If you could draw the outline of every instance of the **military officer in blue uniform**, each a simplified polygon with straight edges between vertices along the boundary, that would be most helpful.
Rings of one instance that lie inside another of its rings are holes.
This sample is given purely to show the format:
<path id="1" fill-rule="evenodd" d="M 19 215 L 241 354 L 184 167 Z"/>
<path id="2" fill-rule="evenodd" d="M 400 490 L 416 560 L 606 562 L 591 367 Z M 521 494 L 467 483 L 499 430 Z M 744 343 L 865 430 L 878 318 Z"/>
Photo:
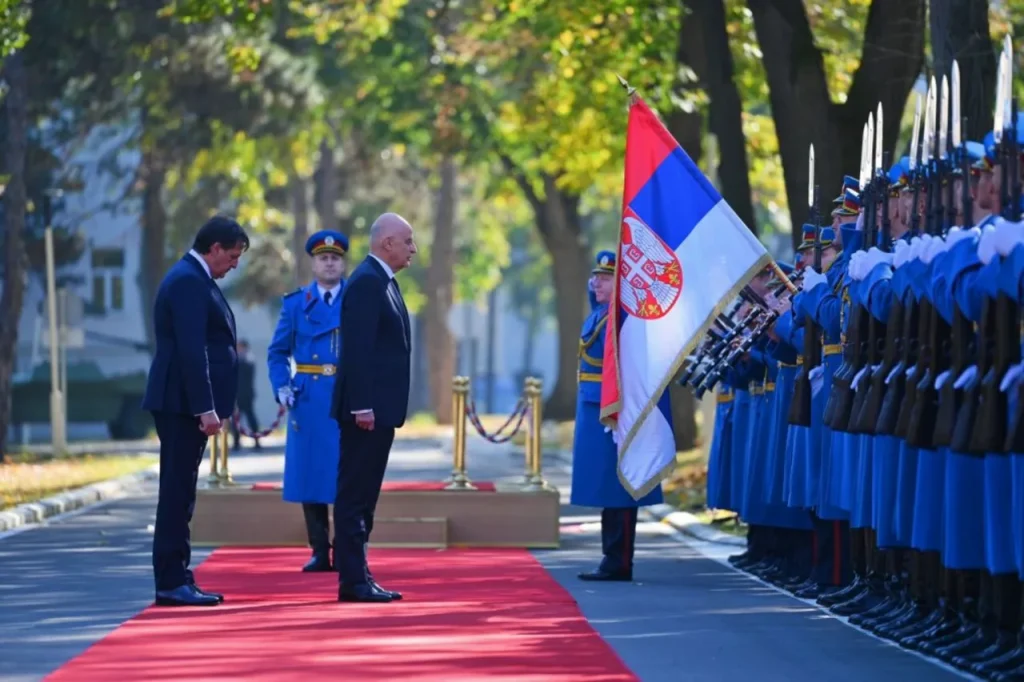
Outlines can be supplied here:
<path id="1" fill-rule="evenodd" d="M 616 255 L 610 251 L 601 251 L 597 256 L 590 284 L 591 313 L 584 322 L 579 347 L 578 391 L 573 450 L 571 505 L 602 508 L 601 527 L 603 559 L 597 569 L 579 574 L 579 579 L 591 581 L 632 581 L 632 576 L 638 508 L 663 502 L 660 485 L 638 501 L 633 499 L 619 481 L 617 447 L 610 433 L 600 421 L 601 374 L 604 354 L 604 343 L 609 303 L 613 294 Z"/>
<path id="2" fill-rule="evenodd" d="M 308 572 L 332 571 L 328 507 L 335 499 L 339 452 L 339 426 L 329 415 L 341 342 L 341 298 L 346 270 L 345 256 L 348 249 L 348 239 L 341 233 L 325 230 L 313 234 L 307 241 L 305 250 L 312 258 L 314 281 L 284 297 L 279 320 L 268 350 L 269 375 L 276 401 L 289 408 L 285 457 L 283 500 L 302 504 L 312 557 L 301 570 Z M 294 375 L 291 368 L 292 360 L 295 366 Z"/>

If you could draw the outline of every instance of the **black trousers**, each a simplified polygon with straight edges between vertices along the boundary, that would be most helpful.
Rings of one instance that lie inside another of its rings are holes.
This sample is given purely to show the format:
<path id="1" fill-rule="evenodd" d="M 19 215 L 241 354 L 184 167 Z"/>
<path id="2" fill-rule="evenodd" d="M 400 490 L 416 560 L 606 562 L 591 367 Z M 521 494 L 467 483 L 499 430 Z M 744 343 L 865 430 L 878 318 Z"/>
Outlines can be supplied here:
<path id="1" fill-rule="evenodd" d="M 244 417 L 250 431 L 255 433 L 260 430 L 253 403 L 248 403 L 244 405 L 240 404 L 238 406 L 240 420 Z M 234 446 L 237 449 L 240 445 L 241 431 L 232 418 L 231 424 Z"/>
<path id="2" fill-rule="evenodd" d="M 613 573 L 631 572 L 633 567 L 638 509 L 634 508 L 604 508 L 601 514 L 601 529 L 603 558 L 600 566 L 601 570 Z"/>
<path id="3" fill-rule="evenodd" d="M 370 432 L 352 424 L 346 424 L 341 428 L 339 471 L 334 509 L 335 537 L 334 555 L 340 583 L 351 586 L 367 583 L 370 578 L 366 557 L 367 544 L 372 533 L 375 507 L 378 501 L 395 432 L 393 428 L 377 426 Z"/>
<path id="4" fill-rule="evenodd" d="M 189 525 L 195 508 L 198 471 L 207 442 L 207 436 L 200 431 L 198 418 L 192 416 L 154 411 L 153 416 L 160 443 L 160 477 L 152 556 L 156 590 L 171 590 L 192 581 L 192 574 L 189 568 L 191 553 Z"/>

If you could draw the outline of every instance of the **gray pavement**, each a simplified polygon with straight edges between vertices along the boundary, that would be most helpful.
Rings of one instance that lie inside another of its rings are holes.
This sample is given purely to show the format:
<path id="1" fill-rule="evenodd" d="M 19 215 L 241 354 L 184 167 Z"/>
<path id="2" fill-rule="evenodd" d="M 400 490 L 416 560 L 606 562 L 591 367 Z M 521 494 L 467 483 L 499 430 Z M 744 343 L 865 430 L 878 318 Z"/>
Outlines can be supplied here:
<path id="1" fill-rule="evenodd" d="M 568 506 L 569 469 L 555 457 L 547 465 L 546 477 L 563 491 L 563 547 L 534 553 L 575 599 L 590 622 L 643 682 L 817 680 L 958 680 L 960 675 L 856 630 L 816 608 L 734 571 L 723 560 L 734 549 L 687 539 L 666 524 L 649 521 L 639 525 L 635 584 L 596 585 L 577 581 L 574 574 L 593 565 L 600 557 L 598 512 Z M 43 678 L 151 603 L 150 548 L 156 489 L 152 482 L 141 482 L 121 498 L 50 521 L 39 527 L 0 536 L 0 680 L 21 682 Z M 451 454 L 435 441 L 396 442 L 388 477 L 397 480 L 444 478 L 450 471 Z M 474 480 L 515 480 L 522 475 L 522 457 L 475 439 L 470 441 L 469 474 Z M 279 447 L 231 458 L 231 471 L 239 483 L 278 480 L 284 460 Z M 197 551 L 196 565 L 207 555 Z"/>

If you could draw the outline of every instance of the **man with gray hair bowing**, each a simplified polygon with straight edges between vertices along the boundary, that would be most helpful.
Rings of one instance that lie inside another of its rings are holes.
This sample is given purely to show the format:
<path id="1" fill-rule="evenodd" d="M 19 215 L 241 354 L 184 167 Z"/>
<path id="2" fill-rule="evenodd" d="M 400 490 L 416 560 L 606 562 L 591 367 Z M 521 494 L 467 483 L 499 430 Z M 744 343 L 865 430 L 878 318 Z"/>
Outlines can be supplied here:
<path id="1" fill-rule="evenodd" d="M 403 425 L 407 416 L 410 382 L 411 341 L 410 320 L 395 274 L 408 266 L 417 250 L 410 224 L 397 214 L 385 213 L 376 219 L 370 229 L 370 254 L 352 273 L 342 296 L 342 346 L 331 410 L 341 429 L 337 493 L 334 509 L 335 533 L 335 562 L 339 575 L 338 601 L 383 603 L 401 599 L 401 594 L 383 589 L 374 579 L 368 567 L 366 551 L 395 430 Z"/>

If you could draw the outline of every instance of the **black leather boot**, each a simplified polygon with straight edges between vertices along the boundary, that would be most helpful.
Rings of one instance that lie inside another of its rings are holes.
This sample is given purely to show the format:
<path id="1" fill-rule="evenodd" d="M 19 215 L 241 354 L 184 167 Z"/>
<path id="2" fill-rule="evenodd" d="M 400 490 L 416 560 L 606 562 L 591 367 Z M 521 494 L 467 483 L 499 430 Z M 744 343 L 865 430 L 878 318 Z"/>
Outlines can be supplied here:
<path id="1" fill-rule="evenodd" d="M 302 568 L 302 572 L 329 572 L 334 570 L 331 561 L 331 546 L 329 538 L 329 518 L 327 505 L 318 503 L 302 503 L 303 511 L 307 532 L 308 542 L 313 554 L 310 559 Z"/>

